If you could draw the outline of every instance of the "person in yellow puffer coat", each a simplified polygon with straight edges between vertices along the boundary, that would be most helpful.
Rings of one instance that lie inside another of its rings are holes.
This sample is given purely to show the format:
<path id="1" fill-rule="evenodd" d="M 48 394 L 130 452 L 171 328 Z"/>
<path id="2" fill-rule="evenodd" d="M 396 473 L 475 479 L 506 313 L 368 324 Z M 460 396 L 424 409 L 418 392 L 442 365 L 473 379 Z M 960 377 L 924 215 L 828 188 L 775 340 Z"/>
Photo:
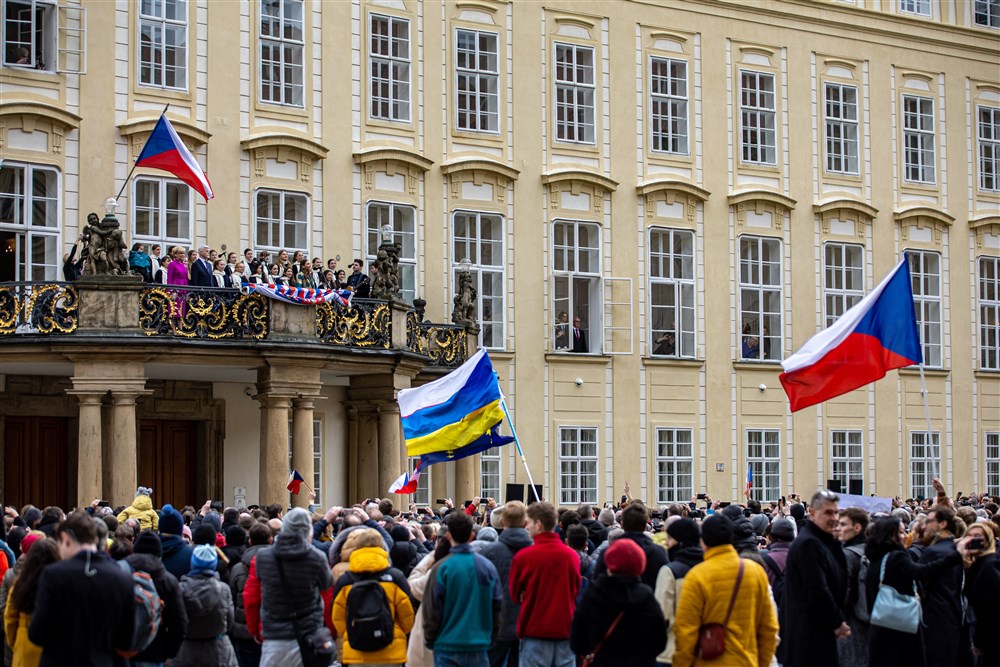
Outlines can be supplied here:
<path id="1" fill-rule="evenodd" d="M 406 579 L 398 569 L 390 567 L 388 552 L 384 549 L 382 537 L 375 529 L 366 529 L 354 531 L 360 533 L 356 539 L 356 548 L 350 556 L 348 572 L 344 574 L 335 582 L 332 620 L 338 635 L 344 639 L 341 660 L 342 664 L 404 664 L 407 659 L 407 636 L 414 624 L 414 612 Z M 377 651 L 361 651 L 351 647 L 347 613 L 347 601 L 353 584 L 363 577 L 378 578 L 387 598 L 394 623 L 393 639 L 389 645 Z"/>
<path id="2" fill-rule="evenodd" d="M 672 667 L 689 667 L 697 665 L 725 665 L 729 667 L 767 667 L 774 656 L 779 627 L 766 573 L 760 565 L 750 559 L 741 559 L 732 545 L 734 523 L 722 514 L 715 514 L 703 523 L 701 539 L 705 551 L 703 562 L 694 566 L 685 577 L 675 617 L 675 648 Z M 726 618 L 742 561 L 743 573 L 725 632 L 725 652 L 713 661 L 702 660 L 697 654 L 700 626 L 711 623 L 722 624 Z"/>
<path id="3" fill-rule="evenodd" d="M 139 486 L 137 490 L 135 497 L 131 505 L 127 507 L 117 516 L 117 520 L 121 523 L 130 518 L 134 518 L 138 520 L 142 530 L 158 530 L 159 519 L 157 514 L 153 509 L 152 501 L 150 497 L 154 491 L 151 488 Z"/>

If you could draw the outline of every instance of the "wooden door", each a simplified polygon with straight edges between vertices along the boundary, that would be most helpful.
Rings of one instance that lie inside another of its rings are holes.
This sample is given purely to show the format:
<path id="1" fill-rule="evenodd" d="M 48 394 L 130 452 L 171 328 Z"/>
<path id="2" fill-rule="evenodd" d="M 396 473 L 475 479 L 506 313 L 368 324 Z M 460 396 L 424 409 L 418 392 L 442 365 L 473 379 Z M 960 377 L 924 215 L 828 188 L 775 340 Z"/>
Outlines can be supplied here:
<path id="1" fill-rule="evenodd" d="M 31 417 L 7 416 L 4 421 L 4 504 L 18 508 L 30 503 L 42 508 L 51 504 L 69 510 L 68 428 L 66 418 L 41 416 Z"/>
<path id="2" fill-rule="evenodd" d="M 138 454 L 138 485 L 153 487 L 153 503 L 156 508 L 168 503 L 180 508 L 187 504 L 199 506 L 201 501 L 195 497 L 197 489 L 197 422 L 176 420 L 141 420 Z"/>

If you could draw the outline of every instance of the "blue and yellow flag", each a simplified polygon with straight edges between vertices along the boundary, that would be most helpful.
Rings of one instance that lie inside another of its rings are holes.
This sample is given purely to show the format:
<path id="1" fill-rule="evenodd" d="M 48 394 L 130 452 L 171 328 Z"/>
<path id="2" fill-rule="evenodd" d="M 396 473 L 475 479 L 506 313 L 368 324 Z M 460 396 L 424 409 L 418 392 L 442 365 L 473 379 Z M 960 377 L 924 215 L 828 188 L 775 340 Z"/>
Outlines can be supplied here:
<path id="1" fill-rule="evenodd" d="M 474 443 L 490 442 L 492 446 L 506 443 L 494 440 L 491 431 L 506 416 L 501 406 L 502 394 L 486 350 L 480 350 L 459 368 L 445 376 L 418 388 L 400 390 L 398 399 L 408 456 L 443 454 L 449 459 L 461 458 L 477 452 L 467 450 L 458 452 L 463 448 Z"/>

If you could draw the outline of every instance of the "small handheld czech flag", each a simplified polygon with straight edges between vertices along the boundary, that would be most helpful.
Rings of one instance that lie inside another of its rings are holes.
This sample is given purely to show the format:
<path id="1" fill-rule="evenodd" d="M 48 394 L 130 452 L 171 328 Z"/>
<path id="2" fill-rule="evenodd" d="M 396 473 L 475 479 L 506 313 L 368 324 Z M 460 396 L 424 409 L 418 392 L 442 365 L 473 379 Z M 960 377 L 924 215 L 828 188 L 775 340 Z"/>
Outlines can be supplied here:
<path id="1" fill-rule="evenodd" d="M 753 485 L 753 480 L 752 465 L 748 463 L 747 473 L 746 480 L 746 493 L 748 497 L 751 492 Z"/>
<path id="2" fill-rule="evenodd" d="M 288 483 L 286 488 L 292 493 L 296 495 L 300 494 L 301 487 L 305 480 L 297 470 L 292 470 L 290 474 Z"/>

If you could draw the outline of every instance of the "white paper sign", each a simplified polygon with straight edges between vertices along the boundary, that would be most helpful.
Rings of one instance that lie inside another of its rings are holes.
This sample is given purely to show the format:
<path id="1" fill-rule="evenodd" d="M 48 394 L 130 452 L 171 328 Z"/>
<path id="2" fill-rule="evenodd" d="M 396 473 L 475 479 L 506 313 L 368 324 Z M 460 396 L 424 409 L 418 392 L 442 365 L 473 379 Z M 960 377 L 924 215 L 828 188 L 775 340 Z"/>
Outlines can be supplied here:
<path id="1" fill-rule="evenodd" d="M 892 499 L 884 497 L 843 494 L 838 494 L 840 499 L 839 509 L 855 507 L 862 509 L 870 513 L 878 513 L 876 512 L 890 513 L 892 509 Z"/>

